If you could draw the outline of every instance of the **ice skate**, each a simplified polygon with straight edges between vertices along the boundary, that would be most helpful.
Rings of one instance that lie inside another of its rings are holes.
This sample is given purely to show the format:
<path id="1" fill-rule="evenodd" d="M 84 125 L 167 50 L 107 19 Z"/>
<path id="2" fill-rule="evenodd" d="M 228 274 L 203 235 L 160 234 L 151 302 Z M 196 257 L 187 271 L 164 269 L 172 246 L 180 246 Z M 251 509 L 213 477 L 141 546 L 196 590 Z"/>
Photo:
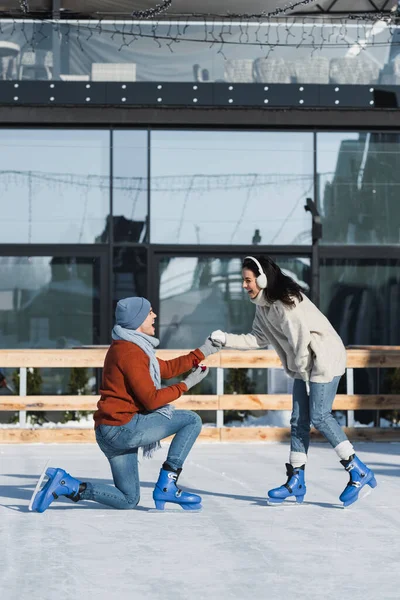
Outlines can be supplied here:
<path id="1" fill-rule="evenodd" d="M 360 493 L 366 484 L 371 488 L 375 488 L 377 484 L 373 471 L 360 461 L 356 455 L 352 455 L 348 460 L 340 460 L 341 463 L 349 473 L 350 478 L 346 487 L 339 498 L 342 503 L 343 501 L 343 507 L 349 506 L 360 499 Z M 362 494 L 364 497 L 369 494 Z"/>
<path id="2" fill-rule="evenodd" d="M 290 464 L 286 463 L 286 473 L 288 478 L 286 483 L 279 487 L 268 491 L 268 504 L 280 504 L 289 498 L 295 498 L 297 503 L 302 503 L 306 494 L 305 475 L 304 471 L 305 465 L 295 468 Z"/>
<path id="3" fill-rule="evenodd" d="M 181 470 L 176 471 L 172 471 L 162 468 L 160 471 L 159 477 L 153 492 L 153 497 L 155 504 L 157 510 L 164 511 L 166 502 L 180 505 L 185 510 L 199 511 L 202 507 L 201 502 L 201 497 L 195 494 L 185 492 L 179 489 L 176 484 L 180 474 Z"/>
<path id="4" fill-rule="evenodd" d="M 47 464 L 41 475 L 33 493 L 29 506 L 29 510 L 43 513 L 55 499 L 62 495 L 66 496 L 76 502 L 81 498 L 79 493 L 81 482 L 71 476 L 62 469 L 56 468 L 46 468 Z M 45 476 L 49 478 L 41 490 L 40 487 Z"/>

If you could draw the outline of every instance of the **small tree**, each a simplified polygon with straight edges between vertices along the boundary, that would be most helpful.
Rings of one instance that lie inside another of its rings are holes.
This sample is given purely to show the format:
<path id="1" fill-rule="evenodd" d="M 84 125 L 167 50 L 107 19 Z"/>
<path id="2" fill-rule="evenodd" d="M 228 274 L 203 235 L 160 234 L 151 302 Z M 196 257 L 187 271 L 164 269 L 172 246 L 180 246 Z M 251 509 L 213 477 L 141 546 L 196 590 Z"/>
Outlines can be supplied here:
<path id="1" fill-rule="evenodd" d="M 89 380 L 89 373 L 88 368 L 81 368 L 73 367 L 70 371 L 70 376 L 68 386 L 68 390 L 69 394 L 74 395 L 83 395 L 87 393 L 87 389 Z M 80 417 L 87 416 L 90 411 L 66 411 L 63 416 L 62 422 L 64 423 L 71 420 L 74 421 L 79 420 Z"/>
<path id="2" fill-rule="evenodd" d="M 387 370 L 384 382 L 384 393 L 395 394 L 400 394 L 400 368 L 393 369 L 389 369 Z M 395 424 L 399 423 L 400 417 L 400 411 L 396 409 L 392 410 L 382 411 L 383 417 Z"/>
<path id="3" fill-rule="evenodd" d="M 248 369 L 229 369 L 224 388 L 225 394 L 250 394 L 254 393 L 254 384 L 248 376 Z M 241 411 L 229 410 L 225 412 L 225 420 L 232 420 L 236 419 L 243 420 L 248 415 L 250 411 Z"/>

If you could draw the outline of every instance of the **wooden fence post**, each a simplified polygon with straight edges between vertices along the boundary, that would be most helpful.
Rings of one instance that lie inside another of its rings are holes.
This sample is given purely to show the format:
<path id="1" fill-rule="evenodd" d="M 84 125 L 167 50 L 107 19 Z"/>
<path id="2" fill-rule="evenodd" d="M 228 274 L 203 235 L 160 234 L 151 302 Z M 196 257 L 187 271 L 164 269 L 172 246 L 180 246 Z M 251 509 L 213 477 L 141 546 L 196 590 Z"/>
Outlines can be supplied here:
<path id="1" fill-rule="evenodd" d="M 19 395 L 24 397 L 27 396 L 27 367 L 21 367 L 19 371 L 20 375 L 19 382 Z M 20 427 L 25 428 L 26 426 L 26 411 L 20 409 L 19 414 L 19 423 Z"/>
<path id="2" fill-rule="evenodd" d="M 217 367 L 216 372 L 217 370 L 217 376 L 216 391 L 218 396 L 224 395 L 224 369 L 221 367 Z M 216 427 L 219 428 L 224 427 L 224 410 L 219 409 L 217 410 Z"/>
<path id="3" fill-rule="evenodd" d="M 346 391 L 347 395 L 354 395 L 354 368 L 346 368 Z M 354 410 L 347 410 L 347 416 L 346 420 L 347 424 L 347 427 L 354 427 Z"/>

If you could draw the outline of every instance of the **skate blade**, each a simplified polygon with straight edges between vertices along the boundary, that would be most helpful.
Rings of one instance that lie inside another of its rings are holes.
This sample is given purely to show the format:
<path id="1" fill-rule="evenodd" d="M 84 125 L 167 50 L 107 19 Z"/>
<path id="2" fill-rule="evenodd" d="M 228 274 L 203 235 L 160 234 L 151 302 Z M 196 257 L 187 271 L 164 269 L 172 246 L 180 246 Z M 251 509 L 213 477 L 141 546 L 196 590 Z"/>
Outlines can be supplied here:
<path id="1" fill-rule="evenodd" d="M 287 505 L 285 506 L 301 505 L 302 503 L 303 502 L 298 502 L 295 497 L 291 497 L 289 498 L 280 500 L 278 499 L 267 498 L 267 505 L 270 506 L 278 506 Z"/>
<path id="2" fill-rule="evenodd" d="M 202 508 L 198 509 L 185 510 L 181 510 L 180 508 L 175 509 L 171 508 L 166 509 L 168 508 L 162 510 L 154 508 L 150 508 L 147 512 L 163 514 L 164 513 L 186 514 L 191 513 L 197 513 L 202 512 Z"/>
<path id="3" fill-rule="evenodd" d="M 356 503 L 361 500 L 365 499 L 367 497 L 371 494 L 372 490 L 368 485 L 365 485 L 361 490 L 357 497 L 351 503 L 347 504 L 343 504 L 343 509 L 347 509 L 351 507 Z"/>
<path id="4" fill-rule="evenodd" d="M 35 499 L 37 495 L 41 489 L 40 487 L 46 474 L 47 469 L 50 461 L 50 459 L 46 462 L 45 466 L 37 483 L 31 498 L 28 509 L 30 511 L 34 510 L 33 509 L 33 504 Z"/>

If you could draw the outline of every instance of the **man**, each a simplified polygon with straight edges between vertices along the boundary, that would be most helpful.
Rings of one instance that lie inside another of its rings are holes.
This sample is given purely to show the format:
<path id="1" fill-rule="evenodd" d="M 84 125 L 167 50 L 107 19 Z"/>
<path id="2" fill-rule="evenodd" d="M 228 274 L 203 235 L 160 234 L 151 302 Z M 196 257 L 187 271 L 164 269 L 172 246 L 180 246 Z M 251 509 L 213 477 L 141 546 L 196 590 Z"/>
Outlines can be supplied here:
<path id="1" fill-rule="evenodd" d="M 176 484 L 186 458 L 200 432 L 202 424 L 199 416 L 191 411 L 174 409 L 170 404 L 208 375 L 208 368 L 199 366 L 199 362 L 209 355 L 219 350 L 208 337 L 202 346 L 186 355 L 167 361 L 156 358 L 155 349 L 160 343 L 155 337 L 154 323 L 157 316 L 146 298 L 130 297 L 119 301 L 115 311 L 116 324 L 112 332 L 113 341 L 105 358 L 100 399 L 94 416 L 96 441 L 110 463 L 115 487 L 102 484 L 78 481 L 60 468 L 50 468 L 42 474 L 31 500 L 30 509 L 43 513 L 58 496 L 63 495 L 75 501 L 90 500 L 121 509 L 132 509 L 138 504 L 140 496 L 140 485 L 138 471 L 138 448 L 142 446 L 144 456 L 150 456 L 159 446 L 160 439 L 173 435 L 167 458 L 162 467 L 153 494 L 157 510 L 163 510 L 166 502 L 178 503 L 184 510 L 199 510 L 201 506 L 201 496 L 180 491 Z M 190 374 L 179 383 L 163 388 L 160 379 L 170 379 L 191 370 Z M 46 474 L 49 478 L 43 489 L 39 491 L 40 484 Z"/>

